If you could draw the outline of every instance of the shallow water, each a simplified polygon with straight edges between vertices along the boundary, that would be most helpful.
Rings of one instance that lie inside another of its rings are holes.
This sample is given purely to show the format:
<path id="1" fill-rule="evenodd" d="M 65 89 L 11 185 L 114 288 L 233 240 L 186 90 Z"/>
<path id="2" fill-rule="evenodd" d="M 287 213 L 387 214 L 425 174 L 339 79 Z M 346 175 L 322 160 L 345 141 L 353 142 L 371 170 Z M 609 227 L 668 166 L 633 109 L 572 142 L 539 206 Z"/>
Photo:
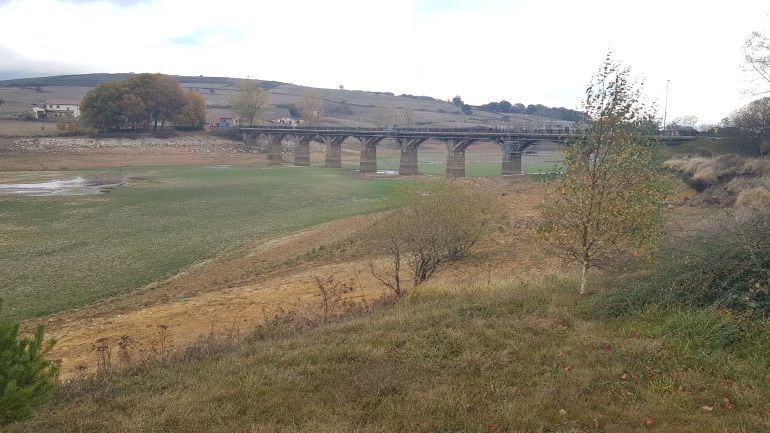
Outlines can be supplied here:
<path id="1" fill-rule="evenodd" d="M 56 180 L 44 182 L 32 183 L 0 183 L 0 194 L 7 195 L 12 195 L 35 196 L 39 197 L 46 196 L 60 196 L 83 195 L 95 194 L 103 192 L 105 188 L 117 187 L 122 183 L 115 181 L 91 180 L 81 177 L 76 178 L 67 180 Z"/>

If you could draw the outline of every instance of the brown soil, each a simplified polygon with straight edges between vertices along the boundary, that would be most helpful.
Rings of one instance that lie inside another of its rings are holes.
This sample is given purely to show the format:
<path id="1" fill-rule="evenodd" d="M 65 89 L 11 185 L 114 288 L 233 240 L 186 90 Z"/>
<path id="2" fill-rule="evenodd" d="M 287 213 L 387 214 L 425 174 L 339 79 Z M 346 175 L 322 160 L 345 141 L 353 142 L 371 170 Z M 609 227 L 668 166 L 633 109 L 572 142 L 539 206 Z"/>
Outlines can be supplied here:
<path id="1" fill-rule="evenodd" d="M 183 165 L 210 164 L 247 164 L 265 160 L 264 155 L 241 147 L 239 142 L 201 135 L 168 140 L 152 139 L 143 139 L 129 140 L 45 137 L 41 138 L 0 138 L 0 171 L 49 170 L 68 170 L 137 165 L 166 165 L 170 164 Z M 190 141 L 194 143 L 182 145 L 179 144 Z"/>
<path id="2" fill-rule="evenodd" d="M 254 242 L 226 256 L 205 262 L 164 281 L 158 282 L 126 295 L 110 299 L 82 308 L 25 323 L 24 328 L 28 330 L 38 323 L 44 323 L 50 336 L 58 340 L 51 356 L 62 361 L 62 378 L 68 378 L 81 372 L 95 370 L 97 362 L 96 343 L 105 339 L 113 348 L 121 337 L 127 336 L 146 350 L 158 347 L 162 326 L 173 347 L 180 348 L 212 332 L 216 334 L 249 333 L 257 324 L 289 311 L 297 311 L 307 315 L 320 314 L 320 302 L 314 276 L 331 277 L 357 288 L 351 295 L 368 302 L 387 294 L 370 272 L 369 263 L 375 259 L 362 233 L 379 215 L 367 215 L 324 224 L 294 234 Z M 512 280 L 527 280 L 564 271 L 557 261 L 548 258 L 536 248 L 531 237 L 537 203 L 542 199 L 543 185 L 522 178 L 461 180 L 496 193 L 510 208 L 511 221 L 503 221 L 493 239 L 478 249 L 483 252 L 461 263 L 444 268 L 433 279 L 432 285 L 465 284 L 473 280 L 504 276 Z"/>

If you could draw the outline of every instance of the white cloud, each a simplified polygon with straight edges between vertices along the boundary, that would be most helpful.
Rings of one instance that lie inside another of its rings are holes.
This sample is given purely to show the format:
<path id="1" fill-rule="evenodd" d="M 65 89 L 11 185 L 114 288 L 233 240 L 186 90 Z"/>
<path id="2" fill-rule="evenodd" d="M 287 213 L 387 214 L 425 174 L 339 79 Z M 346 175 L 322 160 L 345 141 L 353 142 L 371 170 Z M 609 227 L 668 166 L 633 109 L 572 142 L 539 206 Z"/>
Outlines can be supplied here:
<path id="1" fill-rule="evenodd" d="M 703 2 L 654 0 L 634 3 L 613 1 L 391 0 L 386 2 L 339 0 L 196 2 L 177 0 L 62 1 L 38 0 L 0 2 L 0 41 L 17 56 L 0 56 L 0 69 L 23 69 L 25 63 L 43 62 L 54 69 L 63 65 L 80 65 L 81 72 L 163 72 L 172 74 L 246 76 L 323 87 L 345 84 L 346 88 L 430 95 L 447 99 L 458 93 L 471 103 L 484 103 L 493 100 L 578 107 L 585 84 L 610 48 L 644 80 L 649 97 L 663 102 L 666 80 L 670 79 L 669 117 L 694 113 L 704 121 L 716 121 L 746 101 L 741 94 L 748 78 L 741 73 L 741 44 L 750 31 L 761 26 L 770 27 L 769 6 L 759 1 L 736 1 L 716 8 Z"/>

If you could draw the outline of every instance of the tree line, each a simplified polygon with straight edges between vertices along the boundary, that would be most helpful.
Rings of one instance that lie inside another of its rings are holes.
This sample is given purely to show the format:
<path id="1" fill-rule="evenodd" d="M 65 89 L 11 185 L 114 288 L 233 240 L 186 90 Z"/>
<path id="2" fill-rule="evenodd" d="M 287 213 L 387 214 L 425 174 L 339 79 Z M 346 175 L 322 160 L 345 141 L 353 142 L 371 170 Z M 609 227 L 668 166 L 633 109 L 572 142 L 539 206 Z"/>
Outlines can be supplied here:
<path id="1" fill-rule="evenodd" d="M 163 127 L 169 124 L 182 129 L 201 129 L 205 123 L 206 104 L 203 96 L 193 91 L 183 91 L 176 79 L 162 74 L 140 74 L 127 79 L 103 83 L 87 93 L 81 104 L 81 116 L 83 124 L 102 130 L 145 129 Z"/>
<path id="2" fill-rule="evenodd" d="M 569 109 L 562 107 L 550 107 L 540 104 L 535 104 L 525 105 L 521 103 L 517 103 L 513 104 L 505 100 L 498 102 L 492 102 L 479 106 L 479 109 L 502 113 L 525 114 L 558 119 L 568 121 L 580 121 L 585 119 L 585 113 L 575 110 Z"/>

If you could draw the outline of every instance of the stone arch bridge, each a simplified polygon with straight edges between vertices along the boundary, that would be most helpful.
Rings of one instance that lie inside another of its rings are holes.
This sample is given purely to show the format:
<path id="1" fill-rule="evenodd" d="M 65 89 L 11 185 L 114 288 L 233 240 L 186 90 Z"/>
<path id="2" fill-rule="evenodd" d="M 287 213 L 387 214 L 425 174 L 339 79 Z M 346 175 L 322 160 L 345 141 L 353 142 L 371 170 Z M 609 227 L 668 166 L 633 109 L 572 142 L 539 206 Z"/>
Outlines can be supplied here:
<path id="1" fill-rule="evenodd" d="M 326 144 L 325 167 L 341 168 L 341 145 L 347 138 L 354 138 L 361 142 L 360 173 L 374 173 L 377 169 L 377 145 L 386 139 L 394 140 L 401 149 L 399 175 L 418 175 L 418 147 L 429 139 L 443 142 L 447 149 L 447 162 L 446 175 L 452 177 L 463 177 L 465 173 L 465 151 L 471 144 L 484 141 L 496 143 L 502 150 L 502 175 L 521 174 L 521 159 L 522 151 L 532 144 L 541 141 L 563 142 L 581 136 L 572 128 L 543 128 L 539 129 L 502 127 L 498 128 L 433 128 L 429 129 L 407 128 L 306 127 L 283 125 L 266 125 L 239 128 L 245 140 L 249 138 L 265 137 L 268 142 L 268 160 L 270 164 L 278 165 L 282 163 L 283 139 L 290 137 L 296 141 L 294 166 L 310 166 L 310 142 L 316 142 Z M 675 139 L 687 139 L 691 137 L 660 137 L 668 141 Z"/>

